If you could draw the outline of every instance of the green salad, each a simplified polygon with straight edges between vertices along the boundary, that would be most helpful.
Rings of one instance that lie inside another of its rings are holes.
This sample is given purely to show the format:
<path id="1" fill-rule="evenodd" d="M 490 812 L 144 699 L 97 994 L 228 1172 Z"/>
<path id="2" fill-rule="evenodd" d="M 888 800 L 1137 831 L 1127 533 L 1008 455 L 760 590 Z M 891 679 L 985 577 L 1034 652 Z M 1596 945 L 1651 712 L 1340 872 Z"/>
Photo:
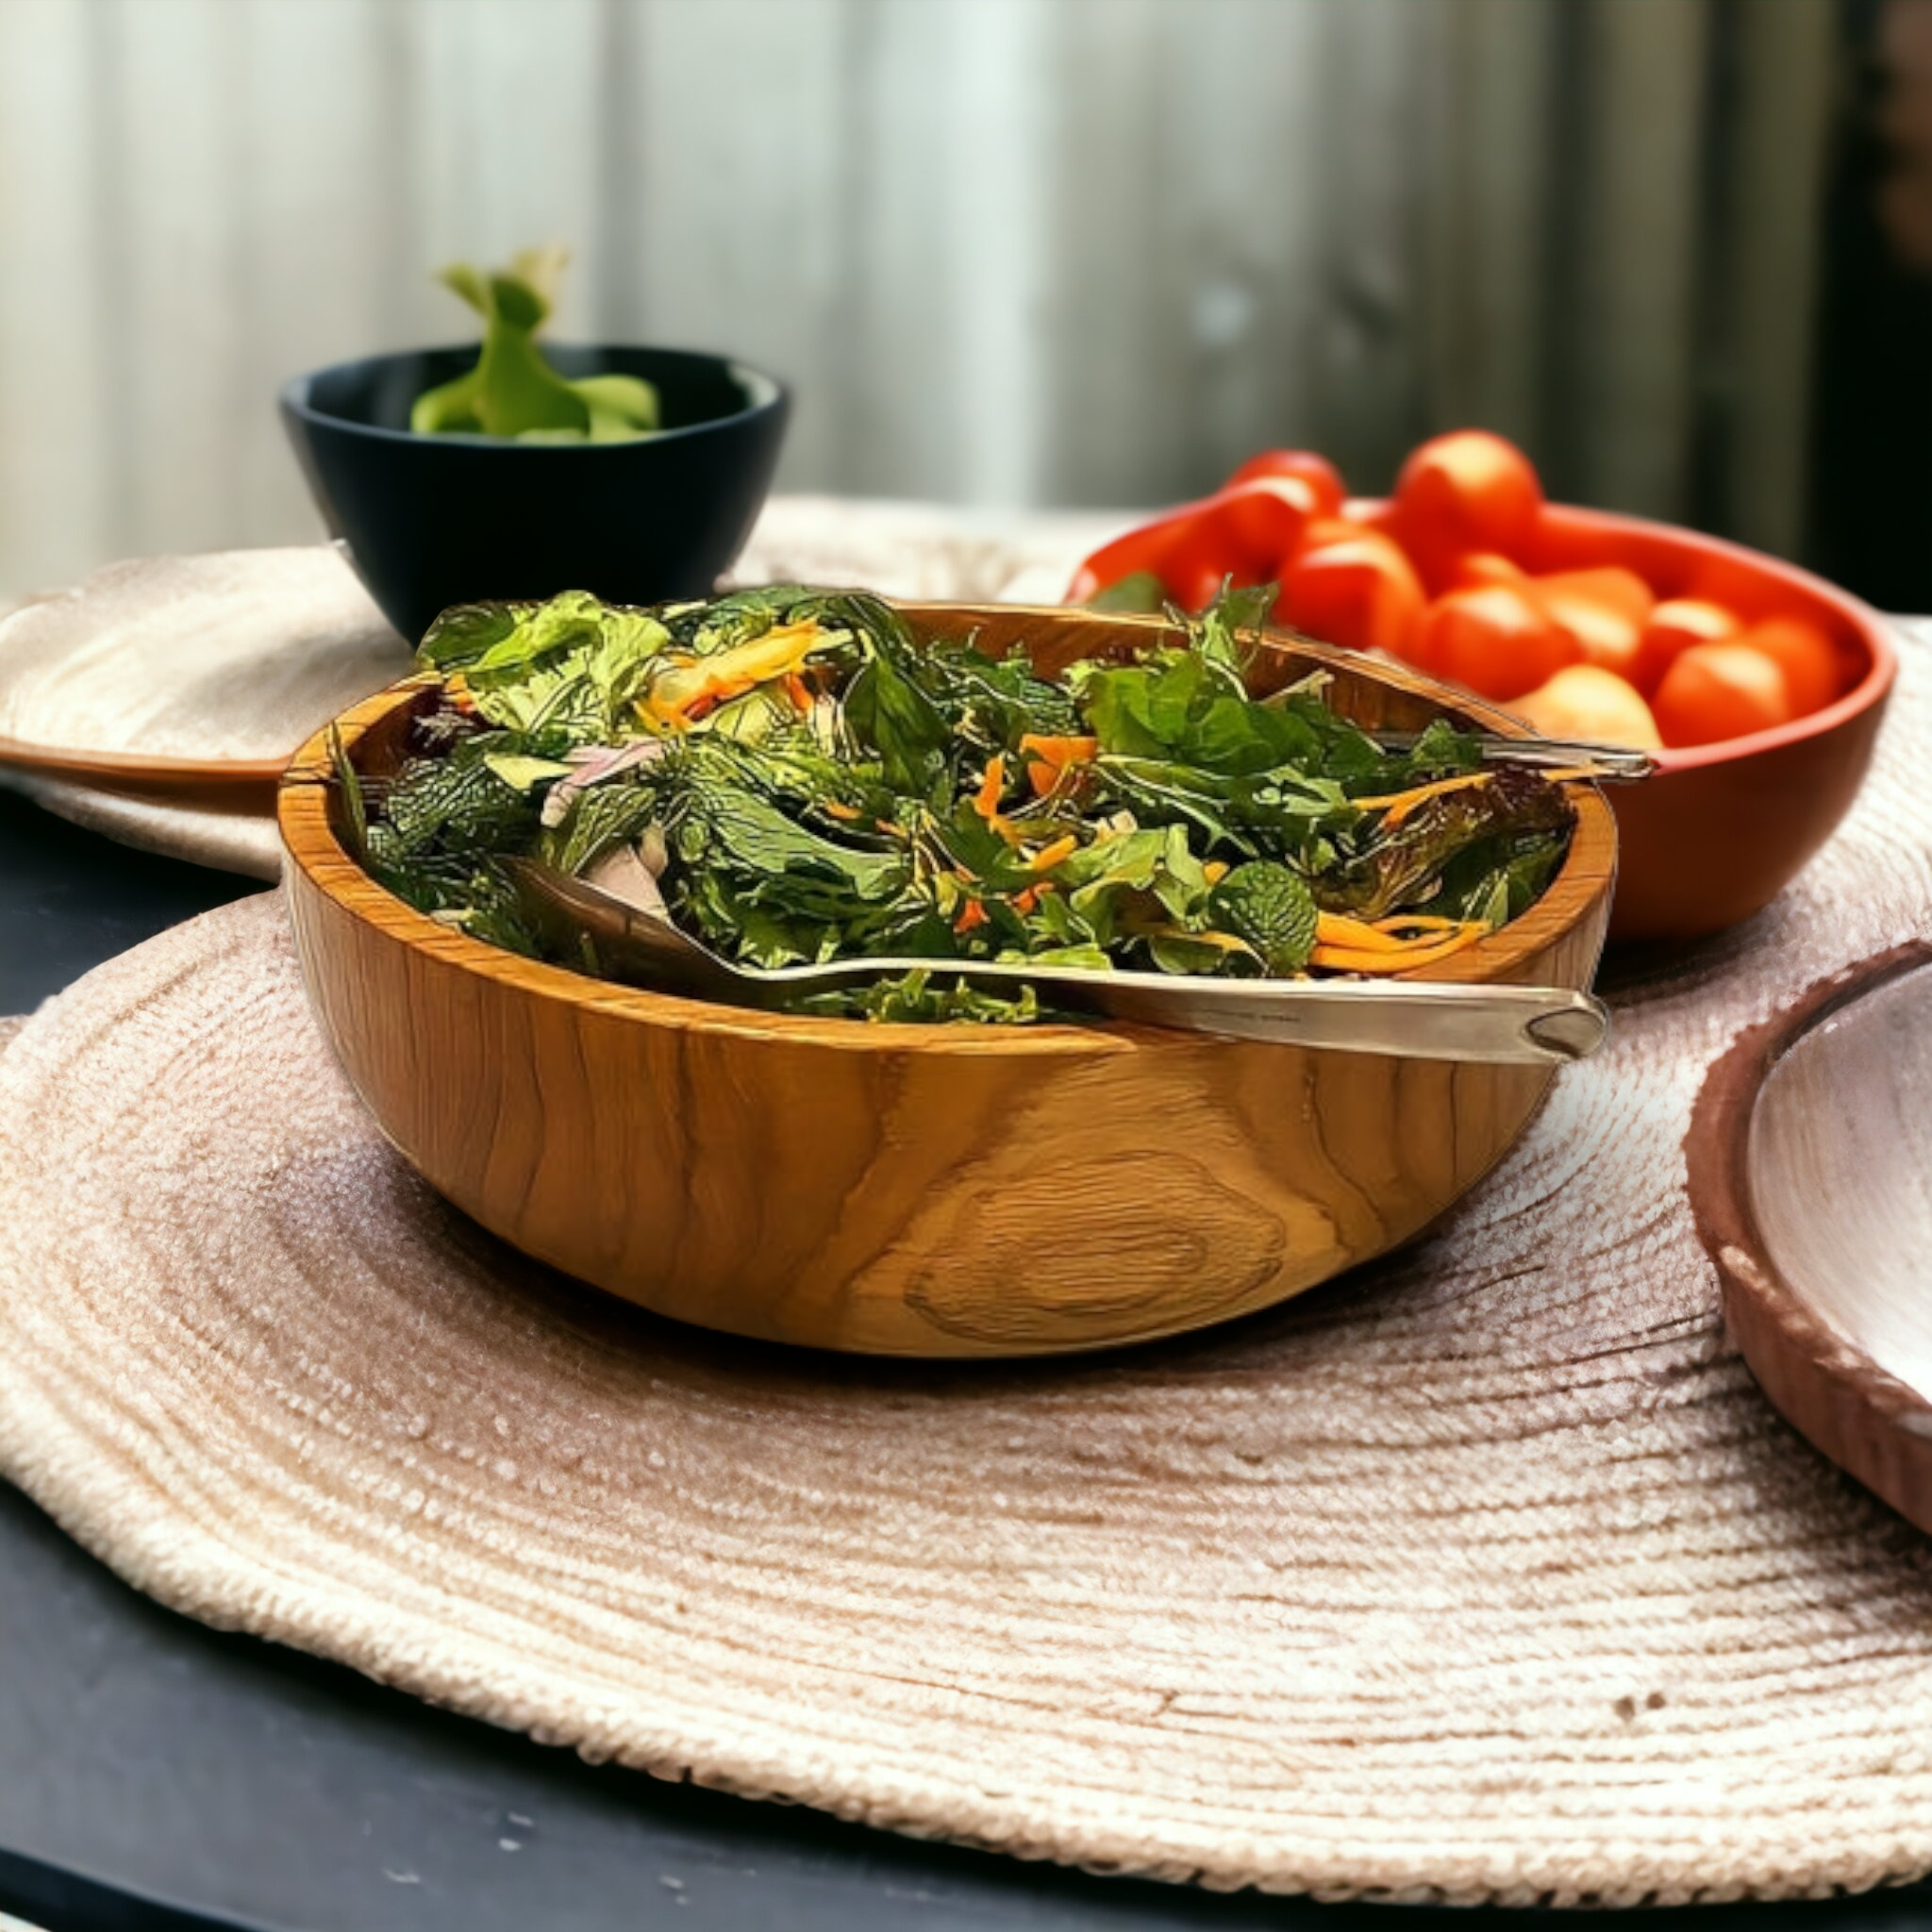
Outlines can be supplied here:
<path id="1" fill-rule="evenodd" d="M 1027 1021 L 1039 1011 L 1030 989 L 1009 998 L 961 985 L 945 968 L 958 959 L 1034 959 L 1091 969 L 1241 975 L 1387 973 L 1437 962 L 1524 911 L 1544 889 L 1566 852 L 1574 812 L 1560 784 L 1526 767 L 1482 761 L 1477 741 L 1440 720 L 1405 749 L 1387 748 L 1331 708 L 1321 675 L 1257 698 L 1243 674 L 1269 592 L 1235 591 L 1131 658 L 1076 662 L 1050 680 L 1021 651 L 995 661 L 965 642 L 918 639 L 892 606 L 865 593 L 779 587 L 642 610 L 571 592 L 541 605 L 475 605 L 445 612 L 421 648 L 441 683 L 395 776 L 377 782 L 337 761 L 352 841 L 376 879 L 426 915 L 498 945 L 598 973 L 589 938 L 555 939 L 503 861 L 534 858 L 675 923 L 730 961 L 754 968 L 888 955 L 931 960 L 931 968 L 799 1005 L 879 1019 Z"/>

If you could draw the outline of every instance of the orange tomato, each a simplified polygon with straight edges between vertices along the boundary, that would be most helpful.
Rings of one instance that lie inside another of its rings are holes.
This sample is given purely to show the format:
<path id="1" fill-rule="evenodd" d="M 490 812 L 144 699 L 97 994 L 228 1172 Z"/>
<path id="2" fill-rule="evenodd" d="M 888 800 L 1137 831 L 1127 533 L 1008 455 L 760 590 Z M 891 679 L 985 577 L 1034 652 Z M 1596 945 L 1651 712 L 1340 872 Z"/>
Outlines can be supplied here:
<path id="1" fill-rule="evenodd" d="M 1362 524 L 1342 517 L 1322 516 L 1311 521 L 1304 533 L 1303 554 L 1333 543 L 1357 541 L 1366 533 Z"/>
<path id="2" fill-rule="evenodd" d="M 1417 662 L 1426 670 L 1503 703 L 1545 685 L 1559 671 L 1582 658 L 1574 637 L 1557 624 L 1524 586 L 1493 584 L 1448 592 L 1434 602 L 1423 623 Z"/>
<path id="3" fill-rule="evenodd" d="M 1324 517 L 1337 516 L 1347 493 L 1341 472 L 1324 457 L 1309 451 L 1280 449 L 1261 452 L 1243 462 L 1227 479 L 1228 488 L 1257 479 L 1281 477 L 1297 479 L 1307 485 L 1313 494 L 1316 513 Z"/>
<path id="4" fill-rule="evenodd" d="M 1760 651 L 1778 664 L 1785 675 L 1793 716 L 1805 716 L 1832 702 L 1839 695 L 1840 676 L 1837 654 L 1831 640 L 1821 627 L 1802 618 L 1772 619 L 1743 631 L 1736 641 Z"/>
<path id="5" fill-rule="evenodd" d="M 1631 675 L 1641 691 L 1653 692 L 1677 656 L 1693 644 L 1726 641 L 1736 637 L 1742 626 L 1735 614 L 1724 606 L 1704 599 L 1677 598 L 1657 603 L 1645 621 Z"/>
<path id="6" fill-rule="evenodd" d="M 1574 637 L 1587 662 L 1629 677 L 1638 657 L 1642 626 L 1656 602 L 1647 583 L 1633 572 L 1616 565 L 1548 575 L 1531 580 L 1535 596 L 1552 617 Z"/>
<path id="7" fill-rule="evenodd" d="M 1283 575 L 1274 618 L 1310 636 L 1354 649 L 1381 649 L 1405 658 L 1412 654 L 1425 602 L 1421 584 L 1399 545 L 1381 534 L 1354 528 L 1348 536 L 1307 550 Z"/>
<path id="8" fill-rule="evenodd" d="M 1536 691 L 1511 701 L 1511 708 L 1544 736 L 1655 750 L 1663 744 L 1654 715 L 1641 694 L 1620 675 L 1587 661 L 1566 667 Z"/>
<path id="9" fill-rule="evenodd" d="M 1680 653 L 1659 683 L 1652 709 L 1666 744 L 1676 747 L 1702 745 L 1769 729 L 1787 722 L 1794 715 L 1787 677 L 1781 666 L 1766 653 L 1738 641 L 1692 644 Z"/>
<path id="10" fill-rule="evenodd" d="M 1466 553 L 1456 558 L 1449 569 L 1449 587 L 1455 589 L 1474 588 L 1491 583 L 1522 583 L 1528 575 L 1516 562 L 1497 552 L 1474 551 Z"/>
<path id="11" fill-rule="evenodd" d="M 1444 582 L 1455 558 L 1473 551 L 1516 555 L 1533 535 L 1544 502 L 1541 484 L 1527 458 L 1505 439 L 1482 430 L 1465 430 L 1433 438 L 1414 449 L 1399 473 L 1394 500 L 1396 528 L 1428 582 Z"/>

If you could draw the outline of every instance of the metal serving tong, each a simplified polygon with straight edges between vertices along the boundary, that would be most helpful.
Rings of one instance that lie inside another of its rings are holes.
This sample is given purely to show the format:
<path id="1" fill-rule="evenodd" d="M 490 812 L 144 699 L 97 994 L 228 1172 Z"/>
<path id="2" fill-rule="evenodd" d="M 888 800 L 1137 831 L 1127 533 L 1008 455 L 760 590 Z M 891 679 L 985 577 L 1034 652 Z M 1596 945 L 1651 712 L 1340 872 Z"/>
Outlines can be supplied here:
<path id="1" fill-rule="evenodd" d="M 1104 973 L 1047 964 L 930 958 L 869 958 L 769 970 L 745 969 L 728 962 L 669 922 L 574 876 L 532 860 L 510 858 L 505 863 L 552 924 L 591 937 L 601 964 L 657 990 L 757 1009 L 781 1007 L 801 992 L 854 986 L 919 970 L 944 980 L 1004 990 L 1031 984 L 1060 1008 L 1156 1026 L 1279 1043 L 1437 1059 L 1524 1064 L 1567 1063 L 1593 1054 L 1607 1035 L 1607 1009 L 1591 994 L 1568 989 L 1395 980 L 1240 980 L 1122 971 Z"/>
<path id="2" fill-rule="evenodd" d="M 1474 733 L 1480 757 L 1487 762 L 1509 762 L 1533 768 L 1573 770 L 1589 778 L 1614 782 L 1640 780 L 1653 775 L 1657 768 L 1654 758 L 1642 750 L 1614 746 L 1598 742 L 1561 741 L 1537 737 L 1516 738 L 1496 734 Z M 1391 752 L 1410 751 L 1421 739 L 1422 733 L 1376 730 L 1370 734 L 1380 746 Z"/>

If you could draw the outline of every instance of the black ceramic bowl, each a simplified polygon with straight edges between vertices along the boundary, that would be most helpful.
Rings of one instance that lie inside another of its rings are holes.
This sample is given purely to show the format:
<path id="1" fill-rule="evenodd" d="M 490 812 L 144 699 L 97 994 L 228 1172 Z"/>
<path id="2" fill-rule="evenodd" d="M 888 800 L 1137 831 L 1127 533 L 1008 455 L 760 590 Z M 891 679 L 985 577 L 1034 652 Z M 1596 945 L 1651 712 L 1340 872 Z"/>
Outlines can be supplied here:
<path id="1" fill-rule="evenodd" d="M 475 599 L 538 599 L 573 588 L 628 604 L 708 594 L 743 545 L 769 489 L 789 412 L 789 393 L 778 381 L 728 358 L 669 349 L 545 345 L 545 354 L 566 376 L 624 372 L 657 386 L 666 431 L 637 441 L 603 444 L 528 444 L 477 436 L 423 436 L 407 428 L 416 396 L 475 365 L 475 343 L 344 362 L 294 379 L 280 392 L 282 417 L 319 508 L 383 612 L 413 644 L 443 608 Z"/>

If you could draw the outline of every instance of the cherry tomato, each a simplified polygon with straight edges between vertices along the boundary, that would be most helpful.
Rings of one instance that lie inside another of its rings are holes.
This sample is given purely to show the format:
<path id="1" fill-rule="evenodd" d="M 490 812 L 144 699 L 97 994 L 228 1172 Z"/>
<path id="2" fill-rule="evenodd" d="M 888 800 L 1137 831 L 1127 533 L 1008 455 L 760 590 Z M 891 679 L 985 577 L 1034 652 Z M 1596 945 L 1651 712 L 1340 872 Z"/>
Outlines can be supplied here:
<path id="1" fill-rule="evenodd" d="M 1316 513 L 1324 517 L 1337 516 L 1347 493 L 1341 473 L 1325 458 L 1310 451 L 1282 449 L 1262 452 L 1243 462 L 1227 479 L 1226 489 L 1258 478 L 1290 477 L 1306 482 L 1313 492 Z"/>
<path id="2" fill-rule="evenodd" d="M 1778 664 L 1785 675 L 1793 716 L 1805 716 L 1831 703 L 1839 695 L 1840 676 L 1837 653 L 1828 635 L 1819 625 L 1796 617 L 1768 620 L 1742 632 L 1736 641 L 1760 651 Z"/>
<path id="3" fill-rule="evenodd" d="M 1158 577 L 1167 593 L 1186 608 L 1196 611 L 1211 601 L 1226 579 L 1241 587 L 1275 579 L 1297 551 L 1313 510 L 1312 489 L 1299 478 L 1274 476 L 1241 485 L 1128 532 L 1088 557 L 1068 591 L 1069 602 L 1085 602 L 1103 588 L 1143 571 Z"/>
<path id="4" fill-rule="evenodd" d="M 1496 552 L 1472 551 L 1457 557 L 1450 567 L 1449 587 L 1453 589 L 1468 589 L 1494 583 L 1522 583 L 1528 575 L 1513 560 Z"/>
<path id="5" fill-rule="evenodd" d="M 1786 674 L 1771 656 L 1740 641 L 1692 644 L 1678 655 L 1659 684 L 1652 708 L 1667 746 L 1704 745 L 1768 729 L 1788 722 L 1793 714 Z"/>
<path id="6" fill-rule="evenodd" d="M 1723 641 L 1736 637 L 1742 626 L 1734 612 L 1721 605 L 1701 599 L 1676 598 L 1657 603 L 1646 618 L 1631 676 L 1641 691 L 1653 693 L 1676 657 L 1692 644 Z"/>
<path id="7" fill-rule="evenodd" d="M 1465 430 L 1431 439 L 1410 453 L 1398 477 L 1394 501 L 1398 532 L 1427 581 L 1447 580 L 1446 573 L 1455 558 L 1473 551 L 1516 555 L 1535 533 L 1543 502 L 1541 486 L 1528 459 L 1511 442 L 1484 430 Z"/>
<path id="8" fill-rule="evenodd" d="M 1647 584 L 1633 572 L 1622 567 L 1612 566 L 1548 575 L 1533 579 L 1534 594 L 1550 615 L 1575 638 L 1586 661 L 1626 677 L 1632 674 L 1640 647 L 1641 628 L 1656 601 Z"/>
<path id="9" fill-rule="evenodd" d="M 1333 543 L 1357 541 L 1365 534 L 1364 526 L 1358 523 L 1342 517 L 1319 516 L 1308 523 L 1304 534 L 1303 544 L 1304 554 Z"/>
<path id="10" fill-rule="evenodd" d="M 1538 690 L 1511 701 L 1511 708 L 1544 736 L 1621 745 L 1646 750 L 1660 749 L 1663 741 L 1653 715 L 1642 696 L 1620 675 L 1587 661 L 1565 667 Z"/>
<path id="11" fill-rule="evenodd" d="M 1306 551 L 1283 575 L 1274 619 L 1313 637 L 1355 649 L 1381 649 L 1405 658 L 1411 655 L 1425 602 L 1420 581 L 1397 544 L 1377 533 L 1356 530 L 1349 537 Z"/>
<path id="12" fill-rule="evenodd" d="M 1201 528 L 1224 543 L 1234 569 L 1256 571 L 1256 582 L 1277 577 L 1302 548 L 1307 529 L 1319 511 L 1313 486 L 1300 477 L 1280 475 L 1253 478 L 1230 485 L 1201 508 Z"/>
<path id="13" fill-rule="evenodd" d="M 1434 603 L 1424 621 L 1417 660 L 1425 670 L 1503 703 L 1541 687 L 1565 666 L 1579 661 L 1582 653 L 1573 635 L 1557 624 L 1524 586 L 1494 584 L 1448 592 Z"/>

